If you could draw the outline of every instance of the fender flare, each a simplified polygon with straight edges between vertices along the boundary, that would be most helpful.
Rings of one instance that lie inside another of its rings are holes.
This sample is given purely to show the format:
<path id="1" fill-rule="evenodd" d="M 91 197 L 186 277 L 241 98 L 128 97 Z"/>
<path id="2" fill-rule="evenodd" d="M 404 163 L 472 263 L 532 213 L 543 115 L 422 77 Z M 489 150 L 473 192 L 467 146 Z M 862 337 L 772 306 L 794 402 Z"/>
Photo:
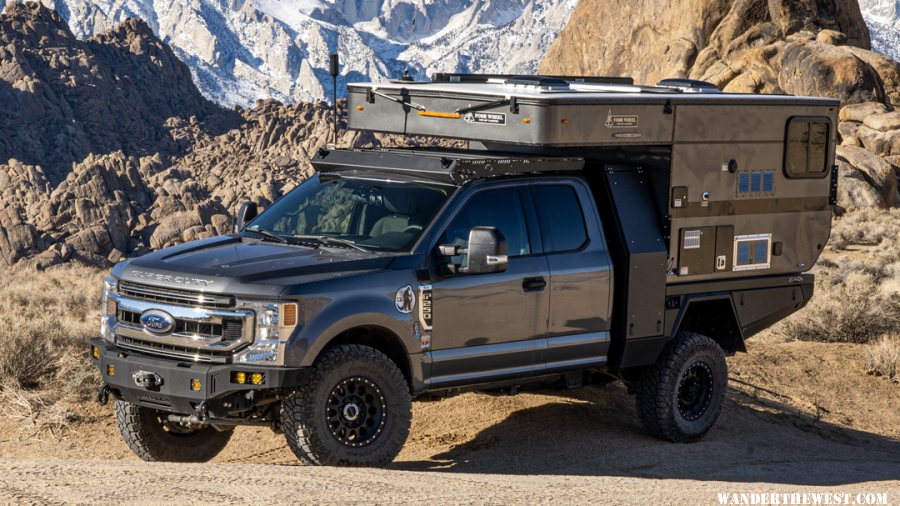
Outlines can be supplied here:
<path id="1" fill-rule="evenodd" d="M 292 337 L 287 347 L 285 363 L 292 366 L 311 366 L 320 354 L 337 336 L 351 329 L 362 327 L 379 327 L 391 334 L 401 343 L 408 357 L 412 347 L 414 314 L 400 314 L 392 303 L 388 304 L 384 299 L 368 297 L 354 297 L 329 304 L 319 312 Z"/>

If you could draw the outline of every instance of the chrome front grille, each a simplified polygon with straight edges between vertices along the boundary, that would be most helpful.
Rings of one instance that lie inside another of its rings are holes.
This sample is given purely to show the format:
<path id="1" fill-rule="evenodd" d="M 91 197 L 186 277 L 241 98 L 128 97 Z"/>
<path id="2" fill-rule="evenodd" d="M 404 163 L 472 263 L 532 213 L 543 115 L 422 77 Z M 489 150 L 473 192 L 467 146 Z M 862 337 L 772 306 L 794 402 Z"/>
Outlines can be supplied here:
<path id="1" fill-rule="evenodd" d="M 114 330 L 117 344 L 122 348 L 148 354 L 179 358 L 201 362 L 223 363 L 228 361 L 233 354 L 243 349 L 253 341 L 255 312 L 249 309 L 227 309 L 177 304 L 168 301 L 173 295 L 170 291 L 152 292 L 146 288 L 142 289 L 141 298 L 134 296 L 134 285 L 122 283 L 118 293 L 110 297 L 115 306 L 115 321 Z M 169 334 L 154 334 L 146 331 L 140 321 L 142 314 L 150 310 L 163 311 L 170 314 L 175 324 Z M 185 292 L 179 295 L 179 302 L 192 299 L 210 303 L 210 299 L 198 299 L 199 293 Z"/>
<path id="2" fill-rule="evenodd" d="M 133 299 L 158 302 L 166 304 L 170 304 L 219 309 L 225 309 L 234 307 L 235 303 L 234 297 L 228 295 L 210 294 L 170 288 L 166 288 L 123 281 L 119 283 L 118 291 L 120 295 Z"/>
<path id="3" fill-rule="evenodd" d="M 231 341 L 240 339 L 242 334 L 242 320 L 238 318 L 229 319 L 224 317 L 220 323 L 213 323 L 180 319 L 176 319 L 175 326 L 173 333 L 176 334 L 206 338 L 222 338 L 223 341 Z M 141 314 L 137 312 L 120 309 L 117 315 L 117 321 L 130 326 L 141 327 L 140 319 Z"/>

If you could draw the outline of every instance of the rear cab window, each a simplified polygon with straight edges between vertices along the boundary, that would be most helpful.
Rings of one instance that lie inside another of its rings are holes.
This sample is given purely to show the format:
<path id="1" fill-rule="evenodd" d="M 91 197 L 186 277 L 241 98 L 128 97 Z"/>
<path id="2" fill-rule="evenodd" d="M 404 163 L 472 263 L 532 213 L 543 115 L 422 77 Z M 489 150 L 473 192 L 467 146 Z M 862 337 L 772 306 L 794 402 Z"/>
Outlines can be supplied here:
<path id="1" fill-rule="evenodd" d="M 587 232 L 581 204 L 573 187 L 565 184 L 537 185 L 531 186 L 531 192 L 535 205 L 545 252 L 547 254 L 575 251 L 581 249 L 587 241 Z"/>

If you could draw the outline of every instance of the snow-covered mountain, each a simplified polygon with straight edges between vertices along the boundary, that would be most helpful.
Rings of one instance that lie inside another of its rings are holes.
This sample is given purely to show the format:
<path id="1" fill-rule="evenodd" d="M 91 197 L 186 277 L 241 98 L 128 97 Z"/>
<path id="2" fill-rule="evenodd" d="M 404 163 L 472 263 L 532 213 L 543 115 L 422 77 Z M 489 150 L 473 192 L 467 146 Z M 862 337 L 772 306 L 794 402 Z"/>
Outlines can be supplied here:
<path id="1" fill-rule="evenodd" d="M 533 73 L 547 49 L 569 18 L 578 0 L 40 0 L 60 13 L 78 37 L 84 38 L 110 28 L 129 17 L 142 18 L 188 64 L 202 93 L 223 105 L 247 105 L 259 98 L 273 98 L 289 102 L 331 97 L 332 87 L 328 69 L 328 55 L 338 49 L 343 62 L 339 91 L 347 81 L 396 79 L 407 67 L 413 76 L 422 78 L 436 72 Z"/>
<path id="2" fill-rule="evenodd" d="M 900 0 L 859 0 L 862 12 L 870 31 L 872 42 L 872 49 L 895 60 L 900 62 Z"/>

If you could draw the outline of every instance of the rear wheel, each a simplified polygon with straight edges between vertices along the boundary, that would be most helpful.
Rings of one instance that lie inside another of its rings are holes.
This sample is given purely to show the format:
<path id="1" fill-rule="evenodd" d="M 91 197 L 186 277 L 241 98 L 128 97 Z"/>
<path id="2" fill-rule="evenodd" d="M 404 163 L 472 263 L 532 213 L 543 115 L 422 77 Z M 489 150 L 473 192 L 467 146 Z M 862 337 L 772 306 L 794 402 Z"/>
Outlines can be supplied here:
<path id="1" fill-rule="evenodd" d="M 282 401 L 282 426 L 288 445 L 297 457 L 305 463 L 315 465 L 382 466 L 390 463 L 399 452 L 408 436 L 411 419 L 411 396 L 404 376 L 391 359 L 373 348 L 357 345 L 341 345 L 329 349 L 318 359 L 303 383 Z"/>
<path id="2" fill-rule="evenodd" d="M 637 411 L 646 430 L 656 437 L 675 442 L 691 442 L 699 439 L 707 433 L 716 421 L 722 406 L 727 388 L 727 365 L 723 351 L 717 343 L 708 337 L 698 334 L 682 332 L 666 346 L 655 364 L 642 372 L 635 384 Z"/>
<path id="3" fill-rule="evenodd" d="M 123 439 L 132 451 L 144 461 L 177 462 L 207 462 L 220 453 L 231 439 L 232 431 L 219 431 L 211 427 L 199 429 L 186 427 L 166 421 L 167 413 L 162 412 L 117 400 L 115 404 L 116 421 Z"/>

